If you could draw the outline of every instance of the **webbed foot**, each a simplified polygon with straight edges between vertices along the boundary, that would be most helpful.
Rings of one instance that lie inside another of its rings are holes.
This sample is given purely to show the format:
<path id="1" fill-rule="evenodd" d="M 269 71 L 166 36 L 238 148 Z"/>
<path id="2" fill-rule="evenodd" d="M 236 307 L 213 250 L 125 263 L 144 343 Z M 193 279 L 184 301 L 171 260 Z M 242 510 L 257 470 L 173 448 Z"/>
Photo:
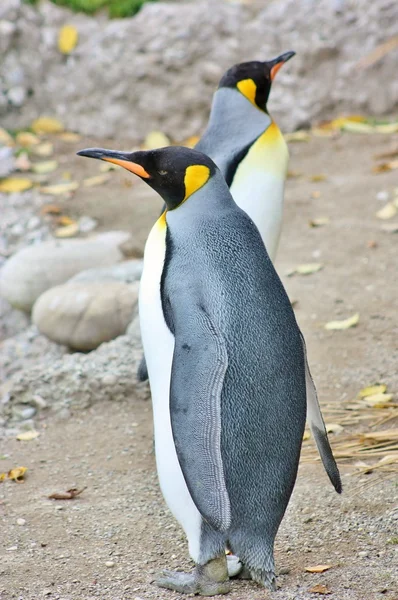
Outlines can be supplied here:
<path id="1" fill-rule="evenodd" d="M 160 587 L 187 594 L 196 594 L 204 596 L 212 596 L 220 594 L 227 594 L 230 590 L 230 583 L 228 579 L 227 561 L 225 556 L 208 561 L 205 565 L 197 565 L 192 573 L 185 573 L 166 570 L 156 579 L 155 583 Z"/>

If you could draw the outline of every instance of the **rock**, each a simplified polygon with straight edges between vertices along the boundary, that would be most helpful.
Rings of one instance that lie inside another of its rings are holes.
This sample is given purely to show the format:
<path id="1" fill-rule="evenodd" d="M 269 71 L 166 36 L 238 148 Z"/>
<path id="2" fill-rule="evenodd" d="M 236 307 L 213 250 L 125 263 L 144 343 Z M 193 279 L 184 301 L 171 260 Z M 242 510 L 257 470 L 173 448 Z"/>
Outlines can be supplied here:
<path id="1" fill-rule="evenodd" d="M 116 281 L 128 284 L 139 280 L 141 276 L 143 267 L 143 261 L 138 259 L 125 261 L 110 267 L 106 267 L 90 269 L 80 272 L 69 280 L 69 282 L 105 282 Z"/>
<path id="2" fill-rule="evenodd" d="M 15 404 L 12 409 L 12 415 L 15 420 L 25 420 L 29 419 L 35 415 L 36 413 L 36 408 L 32 407 L 32 406 L 21 404 Z"/>
<path id="3" fill-rule="evenodd" d="M 12 105 L 17 107 L 21 107 L 25 101 L 26 97 L 26 91 L 24 87 L 20 86 L 16 86 L 11 88 L 10 88 L 7 94 L 7 97 L 9 101 Z"/>
<path id="4" fill-rule="evenodd" d="M 5 147 L 0 147 L 0 178 L 5 177 L 14 171 L 15 165 L 15 159 L 12 148 L 4 146 Z"/>
<path id="5" fill-rule="evenodd" d="M 18 518 L 16 521 L 17 525 L 22 526 L 24 526 L 26 524 L 26 520 L 22 518 Z"/>
<path id="6" fill-rule="evenodd" d="M 47 291 L 39 297 L 33 308 L 32 315 L 32 321 L 38 327 L 39 331 L 53 341 L 81 351 L 90 351 L 124 333 L 135 315 L 138 296 L 138 283 L 128 285 L 120 282 L 111 282 L 106 285 L 98 283 L 75 282 L 55 287 Z"/>
<path id="7" fill-rule="evenodd" d="M 328 119 L 339 113 L 394 114 L 398 104 L 395 52 L 389 52 L 373 66 L 361 69 L 355 65 L 379 45 L 395 36 L 398 17 L 398 4 L 389 0 L 346 2 L 339 0 L 307 0 L 297 9 L 295 0 L 280 0 L 276 2 L 225 2 L 210 0 L 147 3 L 134 18 L 112 20 L 103 14 L 95 18 L 80 13 L 76 14 L 46 1 L 38 2 L 32 7 L 18 0 L 0 0 L 0 19 L 8 23 L 0 31 L 0 43 L 4 49 L 0 69 L 0 110 L 4 115 L 2 126 L 15 128 L 26 126 L 39 114 L 59 116 L 67 128 L 98 137 L 107 136 L 139 142 L 152 130 L 160 130 L 176 142 L 201 132 L 207 120 L 211 98 L 221 73 L 235 62 L 271 58 L 285 50 L 294 49 L 298 55 L 278 75 L 270 100 L 270 108 L 281 127 L 289 130 L 318 119 Z M 68 22 L 79 30 L 79 43 L 66 61 L 56 48 L 59 27 Z M 20 84 L 28 89 L 27 81 L 32 92 L 19 109 L 7 102 L 7 89 Z M 22 74 L 16 84 L 14 74 L 19 70 Z M 119 60 L 119 56 L 129 56 L 128 63 Z"/>
<path id="8" fill-rule="evenodd" d="M 13 336 L 19 333 L 27 328 L 29 324 L 29 317 L 23 312 L 12 308 L 7 301 L 0 297 L 0 341 Z"/>
<path id="9" fill-rule="evenodd" d="M 134 318 L 135 327 L 128 328 L 137 334 L 123 335 L 108 343 L 103 344 L 89 354 L 76 353 L 55 357 L 51 355 L 37 364 L 27 366 L 17 372 L 9 382 L 7 394 L 10 401 L 4 404 L 0 403 L 0 417 L 11 418 L 13 405 L 30 402 L 37 393 L 48 405 L 48 410 L 54 411 L 57 415 L 80 409 L 89 407 L 97 402 L 108 401 L 119 401 L 129 398 L 134 398 L 134 403 L 149 399 L 149 387 L 145 384 L 137 384 L 135 374 L 143 352 L 139 333 L 138 318 Z M 103 385 L 99 379 L 99 373 L 102 379 L 109 375 L 116 379 L 116 385 Z"/>
<path id="10" fill-rule="evenodd" d="M 66 281 L 79 272 L 92 267 L 113 265 L 124 258 L 118 246 L 128 240 L 130 236 L 127 232 L 114 231 L 83 239 L 53 240 L 40 243 L 20 250 L 7 261 L 0 273 L 0 295 L 8 301 L 13 307 L 29 312 L 37 298 L 47 290 Z"/>

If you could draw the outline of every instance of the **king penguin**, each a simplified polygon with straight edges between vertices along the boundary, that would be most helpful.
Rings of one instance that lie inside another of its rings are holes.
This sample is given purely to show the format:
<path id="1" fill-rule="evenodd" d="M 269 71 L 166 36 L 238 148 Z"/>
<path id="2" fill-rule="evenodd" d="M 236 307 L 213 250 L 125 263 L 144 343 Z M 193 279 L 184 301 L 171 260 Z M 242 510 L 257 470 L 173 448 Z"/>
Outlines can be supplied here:
<path id="1" fill-rule="evenodd" d="M 270 259 L 274 262 L 281 232 L 285 180 L 289 158 L 287 146 L 280 130 L 268 113 L 267 104 L 273 80 L 280 69 L 296 52 L 288 51 L 273 59 L 265 62 L 255 61 L 241 63 L 233 66 L 224 74 L 214 95 L 208 126 L 195 149 L 207 154 L 216 164 L 224 177 L 236 204 L 249 215 L 259 230 Z M 342 488 L 338 471 L 328 439 L 314 383 L 306 360 L 308 422 L 326 471 L 336 491 L 340 493 Z M 137 376 L 140 382 L 149 378 L 144 356 L 139 366 Z"/>
<path id="2" fill-rule="evenodd" d="M 139 301 L 141 330 L 152 393 L 156 458 L 160 486 L 168 506 L 185 531 L 195 568 L 192 573 L 165 571 L 157 582 L 159 586 L 185 593 L 211 595 L 227 593 L 230 588 L 225 547 L 239 556 L 254 581 L 275 590 L 274 540 L 294 487 L 306 416 L 307 385 L 305 348 L 289 299 L 267 253 L 258 229 L 250 218 L 234 201 L 223 176 L 212 160 L 201 152 L 180 147 L 170 147 L 164 149 L 126 153 L 100 149 L 86 149 L 77 154 L 115 163 L 134 173 L 160 194 L 167 207 L 152 229 L 146 246 Z"/>
<path id="3" fill-rule="evenodd" d="M 252 219 L 258 228 L 271 260 L 275 260 L 281 231 L 283 210 L 284 188 L 289 156 L 287 146 L 280 130 L 268 113 L 267 103 L 272 83 L 278 70 L 291 58 L 295 55 L 295 51 L 288 51 L 269 61 L 253 61 L 236 64 L 225 72 L 213 97 L 209 121 L 206 129 L 195 149 L 208 155 L 216 164 L 224 176 L 235 201 Z M 148 377 L 144 356 L 138 368 L 137 379 L 143 383 Z"/>

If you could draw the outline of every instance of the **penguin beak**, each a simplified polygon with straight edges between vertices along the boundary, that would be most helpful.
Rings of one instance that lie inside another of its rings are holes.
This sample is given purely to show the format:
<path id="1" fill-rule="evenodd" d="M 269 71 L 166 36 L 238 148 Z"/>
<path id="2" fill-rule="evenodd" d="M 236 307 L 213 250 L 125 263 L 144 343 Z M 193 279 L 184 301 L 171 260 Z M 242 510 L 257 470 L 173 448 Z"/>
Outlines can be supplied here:
<path id="1" fill-rule="evenodd" d="M 267 64 L 270 70 L 270 77 L 271 81 L 273 81 L 276 75 L 279 70 L 283 65 L 285 63 L 296 54 L 294 51 L 289 51 L 284 53 L 276 58 L 272 60 L 267 62 Z"/>
<path id="2" fill-rule="evenodd" d="M 120 152 L 111 150 L 96 148 L 89 148 L 77 152 L 77 155 L 98 159 L 112 163 L 122 167 L 142 178 L 150 178 L 150 174 L 138 163 L 132 162 L 130 153 Z"/>

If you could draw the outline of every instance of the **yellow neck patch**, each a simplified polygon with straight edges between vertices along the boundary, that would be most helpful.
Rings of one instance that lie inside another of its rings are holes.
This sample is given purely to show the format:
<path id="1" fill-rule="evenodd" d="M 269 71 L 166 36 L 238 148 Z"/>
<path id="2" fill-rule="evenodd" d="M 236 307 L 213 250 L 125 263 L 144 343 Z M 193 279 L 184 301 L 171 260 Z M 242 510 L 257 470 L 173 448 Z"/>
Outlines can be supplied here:
<path id="1" fill-rule="evenodd" d="M 208 166 L 202 165 L 192 165 L 188 166 L 185 172 L 184 182 L 185 188 L 185 195 L 183 201 L 187 200 L 190 196 L 204 185 L 208 180 L 210 176 L 210 170 Z"/>
<path id="2" fill-rule="evenodd" d="M 245 79 L 247 80 L 242 80 L 237 83 L 237 88 L 253 105 L 257 107 L 255 100 L 256 93 L 257 89 L 255 82 L 251 79 Z"/>

